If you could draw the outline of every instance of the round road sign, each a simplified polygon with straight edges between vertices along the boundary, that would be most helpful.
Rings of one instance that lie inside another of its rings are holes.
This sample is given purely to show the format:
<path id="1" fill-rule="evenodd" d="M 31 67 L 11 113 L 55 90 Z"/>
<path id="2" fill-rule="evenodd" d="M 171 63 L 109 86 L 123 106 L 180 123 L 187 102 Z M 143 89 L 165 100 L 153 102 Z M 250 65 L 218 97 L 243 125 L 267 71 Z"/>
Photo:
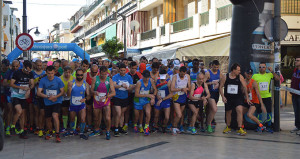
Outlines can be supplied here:
<path id="1" fill-rule="evenodd" d="M 30 34 L 26 33 L 21 33 L 23 34 L 19 34 L 16 39 L 16 45 L 19 49 L 23 51 L 27 51 L 31 49 L 32 48 L 34 43 L 33 39 Z"/>

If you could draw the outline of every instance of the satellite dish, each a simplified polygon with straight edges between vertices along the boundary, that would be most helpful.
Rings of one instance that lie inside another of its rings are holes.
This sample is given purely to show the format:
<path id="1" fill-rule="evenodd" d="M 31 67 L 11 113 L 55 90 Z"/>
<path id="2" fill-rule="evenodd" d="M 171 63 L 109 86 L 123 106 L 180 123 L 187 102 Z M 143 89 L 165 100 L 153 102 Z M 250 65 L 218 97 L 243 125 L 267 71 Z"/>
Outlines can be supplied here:
<path id="1" fill-rule="evenodd" d="M 138 21 L 134 20 L 132 22 L 131 20 L 130 27 L 133 32 L 135 32 L 139 29 L 140 25 Z"/>

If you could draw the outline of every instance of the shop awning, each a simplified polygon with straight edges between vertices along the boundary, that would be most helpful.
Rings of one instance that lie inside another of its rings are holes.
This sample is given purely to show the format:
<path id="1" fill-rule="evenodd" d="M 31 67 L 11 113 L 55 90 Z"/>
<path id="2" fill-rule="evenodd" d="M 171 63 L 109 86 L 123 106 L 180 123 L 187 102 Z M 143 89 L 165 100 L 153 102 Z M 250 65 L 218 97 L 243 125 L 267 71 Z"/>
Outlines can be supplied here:
<path id="1" fill-rule="evenodd" d="M 150 51 L 149 53 L 143 54 L 137 56 L 133 56 L 134 60 L 138 60 L 141 58 L 140 57 L 144 56 L 148 59 L 153 59 L 151 58 L 155 57 L 159 59 L 173 59 L 177 58 L 182 59 L 183 56 L 229 56 L 230 38 L 230 33 L 224 33 L 198 39 L 179 42 L 166 46 L 154 51 Z"/>
<path id="2" fill-rule="evenodd" d="M 105 56 L 105 53 L 101 52 L 102 53 L 98 53 L 90 55 L 90 58 L 103 57 Z"/>
<path id="3" fill-rule="evenodd" d="M 103 30 L 91 36 L 90 39 L 94 38 L 99 35 L 106 32 L 104 31 L 106 30 Z"/>

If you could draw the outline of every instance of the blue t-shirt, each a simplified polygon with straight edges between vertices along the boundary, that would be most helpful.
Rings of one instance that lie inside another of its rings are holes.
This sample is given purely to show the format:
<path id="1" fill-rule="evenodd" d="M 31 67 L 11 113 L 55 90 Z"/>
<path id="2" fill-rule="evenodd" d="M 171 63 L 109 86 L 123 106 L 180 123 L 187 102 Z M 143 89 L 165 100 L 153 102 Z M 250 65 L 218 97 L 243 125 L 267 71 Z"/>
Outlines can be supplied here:
<path id="1" fill-rule="evenodd" d="M 113 82 L 116 82 L 118 86 L 119 85 L 123 85 L 121 84 L 126 83 L 127 85 L 128 86 L 133 84 L 133 81 L 130 75 L 126 74 L 124 75 L 126 76 L 121 76 L 119 73 L 112 77 Z M 124 99 L 128 98 L 128 91 L 121 87 L 122 88 L 116 89 L 115 88 L 116 92 L 116 96 L 115 97 L 117 98 Z"/>
<path id="2" fill-rule="evenodd" d="M 9 84 L 11 79 L 12 78 L 13 74 L 14 71 L 10 69 L 5 73 L 4 79 L 6 79 Z M 11 96 L 10 87 L 5 87 L 5 92 L 6 96 Z"/>
<path id="3" fill-rule="evenodd" d="M 60 93 L 61 93 L 60 89 L 63 88 L 64 88 L 64 84 L 60 78 L 55 76 L 54 77 L 54 78 L 51 82 L 46 76 L 40 80 L 39 87 L 43 89 L 43 93 L 47 95 L 54 95 L 54 96 L 59 94 Z M 46 106 L 48 106 L 60 103 L 61 105 L 62 101 L 62 96 L 60 96 L 55 103 L 49 100 L 46 98 L 44 98 L 44 102 Z"/>
<path id="4" fill-rule="evenodd" d="M 152 70 L 151 66 L 150 66 L 145 69 L 151 72 Z"/>

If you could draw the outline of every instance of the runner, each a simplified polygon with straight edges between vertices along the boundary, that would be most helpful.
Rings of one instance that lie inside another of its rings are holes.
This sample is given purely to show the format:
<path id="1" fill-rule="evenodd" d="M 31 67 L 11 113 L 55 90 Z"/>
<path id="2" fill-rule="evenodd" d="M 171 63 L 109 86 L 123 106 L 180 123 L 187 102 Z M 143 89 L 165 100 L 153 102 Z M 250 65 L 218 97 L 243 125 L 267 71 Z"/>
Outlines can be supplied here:
<path id="1" fill-rule="evenodd" d="M 95 111 L 93 112 L 94 118 L 94 131 L 89 135 L 92 136 L 97 136 L 101 134 L 100 125 L 101 125 L 102 115 L 102 111 L 104 110 L 105 117 L 106 133 L 106 139 L 110 141 L 111 115 L 111 109 L 110 104 L 111 106 L 110 100 L 112 97 L 116 95 L 113 82 L 109 77 L 108 74 L 108 70 L 105 66 L 101 66 L 100 69 L 100 77 L 96 75 L 96 78 L 93 78 L 92 84 L 91 88 L 93 93 L 92 93 L 94 97 L 93 100 L 94 106 L 93 110 Z"/>
<path id="2" fill-rule="evenodd" d="M 193 67 L 188 71 L 188 75 L 189 74 L 191 79 L 191 83 L 193 83 L 197 81 L 197 77 L 200 72 L 199 65 L 199 60 L 197 59 L 193 59 L 192 64 Z"/>
<path id="3" fill-rule="evenodd" d="M 260 132 L 262 132 L 265 128 L 263 125 L 255 115 L 254 117 L 254 114 L 257 110 L 257 113 L 260 113 L 262 111 L 263 113 L 267 113 L 261 97 L 259 91 L 257 83 L 256 84 L 255 80 L 251 79 L 252 77 L 253 71 L 252 69 L 248 69 L 245 73 L 245 78 L 247 85 L 247 91 L 249 98 L 249 100 L 251 100 L 252 105 L 247 105 L 249 104 L 245 103 L 246 108 L 248 108 L 249 109 L 247 114 L 247 118 L 248 117 L 258 125 L 257 131 Z M 262 121 L 264 121 L 263 119 Z"/>
<path id="4" fill-rule="evenodd" d="M 268 69 L 270 72 L 271 73 L 266 73 L 266 67 L 267 69 L 266 63 L 262 62 L 259 65 L 259 73 L 253 75 L 252 79 L 254 79 L 259 86 L 259 88 L 260 94 L 267 111 L 267 131 L 273 133 L 272 124 L 272 95 L 270 91 L 270 87 L 271 79 L 273 78 L 278 81 L 280 81 L 280 76 L 279 76 L 274 72 L 273 71 L 272 67 L 268 67 Z"/>
<path id="5" fill-rule="evenodd" d="M 219 61 L 215 60 L 213 61 L 212 62 L 212 66 L 205 74 L 205 80 L 207 83 L 210 93 L 211 96 L 210 97 L 208 100 L 208 105 L 206 114 L 207 116 L 206 121 L 207 127 L 207 131 L 208 133 L 212 133 L 214 131 L 212 126 L 212 122 L 217 111 L 217 104 L 219 100 L 219 84 L 220 78 L 226 78 L 220 73 L 219 66 L 220 66 Z"/>
<path id="6" fill-rule="evenodd" d="M 93 126 L 92 125 L 93 108 L 93 96 L 91 95 L 90 99 L 86 101 L 86 109 L 87 113 L 86 111 L 87 124 L 88 132 L 90 132 Z M 86 82 L 90 85 L 88 86 L 92 86 L 92 81 L 97 77 L 95 76 L 99 76 L 99 72 L 98 67 L 96 64 L 93 64 L 91 67 L 91 71 L 89 72 L 87 72 L 86 78 Z"/>
<path id="7" fill-rule="evenodd" d="M 38 135 L 41 129 L 42 132 L 43 127 L 41 122 L 44 120 L 40 120 L 39 120 L 41 115 L 45 113 L 41 113 L 41 111 L 45 111 L 44 110 L 40 108 L 40 104 L 39 103 L 41 100 L 41 98 L 37 96 L 37 91 L 39 82 L 41 78 L 45 76 L 45 72 L 42 68 L 42 61 L 38 59 L 38 60 L 35 61 L 35 70 L 33 71 L 34 85 L 35 85 L 34 92 L 33 102 L 34 104 L 34 119 L 36 127 L 34 134 L 37 135 Z M 43 115 L 43 117 L 42 119 L 45 117 Z"/>
<path id="8" fill-rule="evenodd" d="M 53 65 L 55 69 L 55 75 L 56 77 L 60 77 L 61 75 L 58 71 L 60 67 L 60 63 L 57 61 L 56 60 L 53 64 Z"/>
<path id="9" fill-rule="evenodd" d="M 64 92 L 62 104 L 62 113 L 63 129 L 60 131 L 64 133 L 67 129 L 69 113 L 70 103 L 70 96 L 68 94 L 68 83 L 74 80 L 75 78 L 72 76 L 71 75 L 72 70 L 71 67 L 68 66 L 64 67 L 62 76 L 60 76 L 60 78 L 64 84 Z M 77 119 L 74 120 L 77 121 Z M 75 126 L 76 128 L 76 123 Z"/>
<path id="10" fill-rule="evenodd" d="M 185 108 L 187 96 L 187 94 L 190 89 L 190 77 L 187 73 L 186 75 L 187 69 L 187 68 L 183 66 L 179 68 L 179 73 L 173 76 L 172 82 L 171 85 L 171 91 L 174 92 L 173 98 L 174 106 L 174 110 L 176 114 L 176 115 L 174 118 L 172 132 L 173 135 L 177 135 L 177 132 L 179 132 L 179 130 L 177 127 L 178 122 L 179 122 L 183 115 L 182 115 Z"/>
<path id="11" fill-rule="evenodd" d="M 297 135 L 300 135 L 299 131 L 300 129 L 300 96 L 296 94 L 292 94 L 292 100 L 294 112 L 295 120 L 295 128 L 289 132 L 293 133 L 297 132 Z M 297 56 L 295 59 L 295 68 L 293 73 L 292 76 L 291 88 L 298 90 L 300 90 L 300 56 Z"/>
<path id="12" fill-rule="evenodd" d="M 238 128 L 237 133 L 242 136 L 246 135 L 246 131 L 242 128 L 243 120 L 243 111 L 244 95 L 246 98 L 247 104 L 252 105 L 251 101 L 249 99 L 247 91 L 247 86 L 245 81 L 242 75 L 240 75 L 240 65 L 236 63 L 234 63 L 231 67 L 231 72 L 227 73 L 225 79 L 222 75 L 220 82 L 220 86 L 219 91 L 222 97 L 222 99 L 225 104 L 225 111 L 226 125 L 227 125 L 223 132 L 223 133 L 227 133 L 231 132 L 231 126 L 230 128 L 231 120 L 231 114 L 233 109 L 235 109 L 237 113 L 237 118 Z M 223 93 L 223 86 L 224 88 L 225 93 Z"/>
<path id="13" fill-rule="evenodd" d="M 2 65 L 1 76 L 1 100 L 0 102 L 2 103 L 0 109 L 4 110 L 3 111 L 3 118 L 4 124 L 6 124 L 6 128 L 5 130 L 6 136 L 10 136 L 10 125 L 12 117 L 12 108 L 11 104 L 9 105 L 7 101 L 6 92 L 9 88 L 9 83 L 5 82 L 5 77 L 8 72 L 10 72 L 9 66 L 10 68 L 10 64 L 9 60 L 5 59 L 3 59 L 1 65 Z M 5 125 L 3 126 L 5 127 Z"/>
<path id="14" fill-rule="evenodd" d="M 160 64 L 157 62 L 153 62 L 151 66 L 151 70 L 150 75 L 153 80 L 153 81 L 157 81 L 158 78 L 159 80 L 159 70 Z"/>
<path id="15" fill-rule="evenodd" d="M 199 60 L 200 68 L 200 70 L 205 72 L 205 73 L 209 70 L 205 69 L 205 65 L 203 60 Z"/>
<path id="16" fill-rule="evenodd" d="M 133 81 L 130 75 L 126 74 L 126 68 L 125 64 L 121 63 L 119 66 L 119 73 L 114 76 L 113 77 L 112 79 L 114 83 L 114 86 L 116 90 L 116 95 L 113 99 L 114 106 L 115 110 L 115 125 L 114 136 L 118 137 L 120 134 L 119 130 L 121 130 L 120 124 L 120 120 L 123 119 L 124 119 L 124 113 L 126 112 L 129 101 L 128 96 L 128 91 L 133 89 Z"/>
<path id="17" fill-rule="evenodd" d="M 70 114 L 70 132 L 71 136 L 74 133 L 75 129 L 75 116 L 77 116 L 81 118 L 80 125 L 80 138 L 83 139 L 87 140 L 89 138 L 84 134 L 85 128 L 86 123 L 85 125 L 86 112 L 85 103 L 86 99 L 90 96 L 90 88 L 86 82 L 83 78 L 84 74 L 84 70 L 80 68 L 76 70 L 76 79 L 68 83 L 68 96 L 71 97 L 70 102 L 70 110 L 69 108 Z"/>
<path id="18" fill-rule="evenodd" d="M 20 127 L 21 129 L 19 133 L 20 134 L 20 138 L 26 139 L 28 138 L 25 131 L 24 130 L 26 110 L 28 106 L 28 104 L 26 101 L 27 97 L 28 99 L 30 95 L 30 90 L 34 88 L 34 86 L 33 75 L 31 71 L 32 67 L 31 61 L 25 60 L 23 64 L 23 69 L 15 71 L 10 82 L 11 92 L 12 103 L 16 111 L 14 115 L 12 124 L 11 128 L 14 129 L 17 122 L 20 117 Z"/>
<path id="19" fill-rule="evenodd" d="M 61 142 L 60 136 L 59 133 L 59 115 L 61 108 L 62 101 L 62 97 L 64 94 L 64 84 L 60 78 L 56 76 L 54 76 L 55 72 L 55 68 L 52 66 L 48 66 L 46 70 L 46 72 L 47 76 L 41 79 L 39 85 L 38 92 L 38 96 L 44 98 L 45 109 L 46 125 L 48 131 L 49 131 L 44 139 L 49 140 L 52 136 L 52 118 L 53 118 L 56 135 L 56 142 Z"/>
<path id="20" fill-rule="evenodd" d="M 189 101 L 188 103 L 191 110 L 193 114 L 192 116 L 188 130 L 188 132 L 191 132 L 192 134 L 196 134 L 197 132 L 195 128 L 195 124 L 198 114 L 200 108 L 200 116 L 202 120 L 201 123 L 203 127 L 203 111 L 204 105 L 206 105 L 208 101 L 206 100 L 209 99 L 210 95 L 207 84 L 205 83 L 204 79 L 205 75 L 204 74 L 204 70 L 197 75 L 196 82 L 193 82 L 191 85 L 191 89 L 189 95 Z"/>
<path id="21" fill-rule="evenodd" d="M 133 61 L 134 62 L 131 62 L 129 66 L 130 70 L 127 74 L 130 75 L 133 81 L 133 87 L 132 91 L 130 91 L 128 99 L 129 103 L 127 109 L 125 113 L 125 118 L 124 125 L 122 129 L 121 133 L 127 134 L 128 132 L 128 124 L 130 116 L 130 113 L 133 108 L 134 104 L 135 88 L 137 82 L 141 79 L 142 79 L 142 74 L 139 72 L 137 72 L 137 67 L 138 67 L 137 63 Z M 142 123 L 143 119 L 143 115 L 140 115 L 139 118 L 139 122 Z M 140 132 L 144 132 L 142 127 L 141 126 Z"/>
<path id="22" fill-rule="evenodd" d="M 168 77 L 167 79 L 167 72 L 165 69 L 161 69 L 159 72 L 160 77 L 161 78 L 156 81 L 156 87 L 158 91 L 156 98 L 156 104 L 154 105 L 155 109 L 154 122 L 154 126 L 153 126 L 156 132 L 158 129 L 158 122 L 161 109 L 162 110 L 164 111 L 164 119 L 162 125 L 162 132 L 165 133 L 166 133 L 166 127 L 169 121 L 170 114 L 171 98 L 173 97 L 173 93 L 171 91 L 171 81 Z"/>
<path id="23" fill-rule="evenodd" d="M 155 101 L 155 97 L 157 93 L 157 89 L 156 89 L 154 81 L 150 78 L 150 72 L 147 70 L 146 70 L 142 72 L 143 78 L 138 81 L 135 88 L 134 108 L 135 108 L 134 112 L 135 116 L 134 121 L 134 130 L 137 134 L 138 131 L 137 126 L 137 122 L 139 118 L 140 113 L 144 108 L 146 116 L 144 130 L 145 136 L 150 135 L 150 131 L 149 126 L 151 115 L 151 105 L 154 105 Z M 153 88 L 154 91 L 151 95 L 151 92 L 150 92 Z M 143 123 L 139 123 L 140 125 Z"/>

